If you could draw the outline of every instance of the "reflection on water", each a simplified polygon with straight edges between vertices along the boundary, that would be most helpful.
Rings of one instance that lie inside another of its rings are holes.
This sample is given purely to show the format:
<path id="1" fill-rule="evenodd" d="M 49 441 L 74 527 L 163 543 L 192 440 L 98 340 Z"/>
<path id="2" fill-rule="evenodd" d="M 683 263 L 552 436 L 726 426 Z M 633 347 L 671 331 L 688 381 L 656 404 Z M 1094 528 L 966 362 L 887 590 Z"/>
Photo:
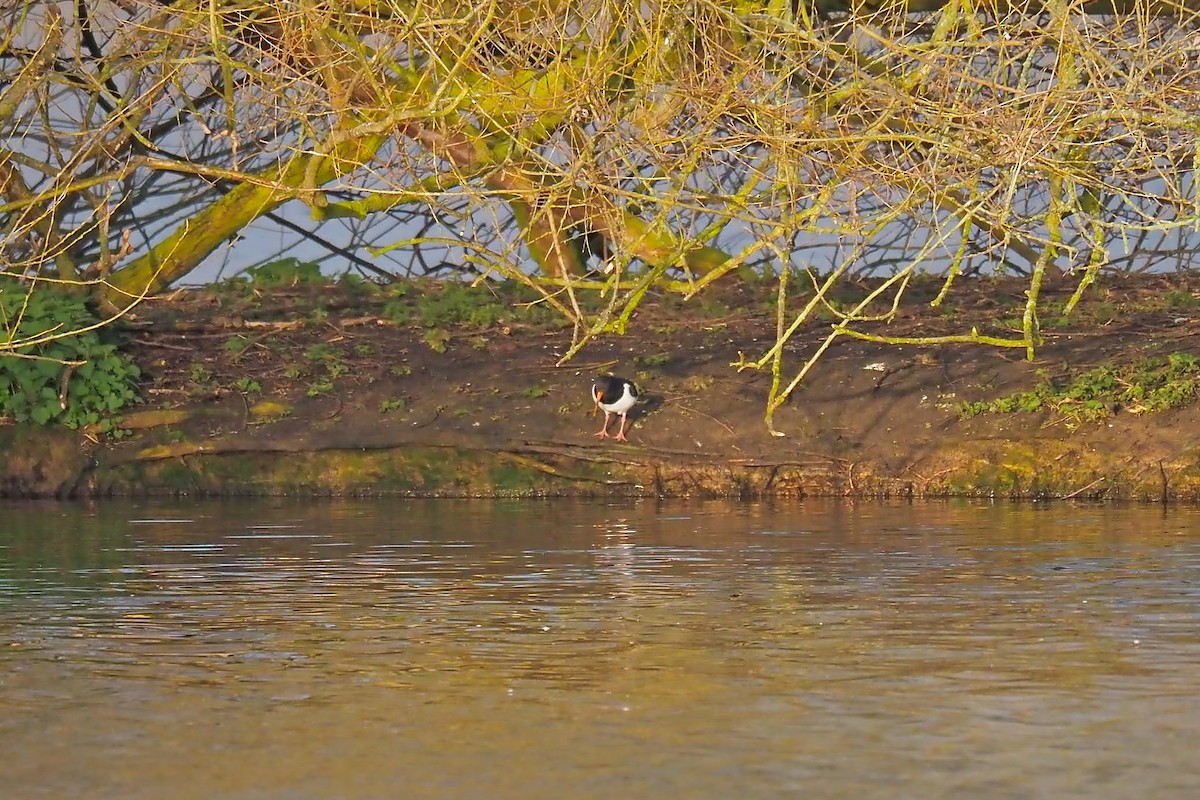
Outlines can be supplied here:
<path id="1" fill-rule="evenodd" d="M 1067 798 L 1194 797 L 1200 789 L 1195 749 L 1200 723 L 1200 512 L 1184 509 L 982 505 L 489 503 L 424 501 L 329 504 L 14 505 L 0 517 L 0 778 L 5 798 L 602 798 L 625 797 Z"/>

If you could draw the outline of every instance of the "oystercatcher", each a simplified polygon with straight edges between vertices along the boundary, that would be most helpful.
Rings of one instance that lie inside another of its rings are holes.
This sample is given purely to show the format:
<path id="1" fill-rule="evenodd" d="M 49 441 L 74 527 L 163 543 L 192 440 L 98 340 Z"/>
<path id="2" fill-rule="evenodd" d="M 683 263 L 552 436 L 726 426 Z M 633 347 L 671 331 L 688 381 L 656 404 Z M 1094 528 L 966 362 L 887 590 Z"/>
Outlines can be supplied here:
<path id="1" fill-rule="evenodd" d="M 592 396 L 597 408 L 605 412 L 604 427 L 594 435 L 602 439 L 609 437 L 608 428 L 611 418 L 614 414 L 620 416 L 621 422 L 618 433 L 613 438 L 618 441 L 627 441 L 624 430 L 626 425 L 627 413 L 635 404 L 641 394 L 640 389 L 630 380 L 607 374 L 597 378 L 592 387 Z"/>

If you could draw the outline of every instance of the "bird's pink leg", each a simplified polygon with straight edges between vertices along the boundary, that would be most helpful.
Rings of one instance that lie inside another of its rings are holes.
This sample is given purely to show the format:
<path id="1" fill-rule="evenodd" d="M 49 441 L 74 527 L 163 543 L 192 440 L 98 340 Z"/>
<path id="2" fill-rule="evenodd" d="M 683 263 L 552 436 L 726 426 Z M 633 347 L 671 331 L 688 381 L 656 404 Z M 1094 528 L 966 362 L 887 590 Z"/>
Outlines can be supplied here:
<path id="1" fill-rule="evenodd" d="M 628 441 L 625 435 L 625 427 L 627 419 L 626 415 L 622 415 L 620 427 L 618 433 L 615 437 L 615 441 Z"/>
<path id="2" fill-rule="evenodd" d="M 608 438 L 607 428 L 609 424 L 611 416 L 611 412 L 605 412 L 604 426 L 601 430 L 595 434 L 595 436 L 602 439 L 604 438 Z"/>

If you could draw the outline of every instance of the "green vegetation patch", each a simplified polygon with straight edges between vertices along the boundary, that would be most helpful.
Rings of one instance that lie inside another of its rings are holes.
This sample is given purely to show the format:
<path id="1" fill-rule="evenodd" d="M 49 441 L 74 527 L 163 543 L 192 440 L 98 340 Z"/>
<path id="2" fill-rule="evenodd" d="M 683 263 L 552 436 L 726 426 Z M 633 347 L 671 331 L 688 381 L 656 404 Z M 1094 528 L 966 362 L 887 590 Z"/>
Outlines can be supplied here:
<path id="1" fill-rule="evenodd" d="M 243 281 L 257 287 L 290 287 L 305 284 L 317 284 L 329 282 L 327 278 L 323 276 L 316 262 L 302 261 L 296 258 L 289 257 L 268 262 L 247 268 L 239 277 Z"/>
<path id="2" fill-rule="evenodd" d="M 544 324 L 556 319 L 556 314 L 539 301 L 539 295 L 527 287 L 512 282 L 488 283 L 477 286 L 453 281 L 412 283 L 400 282 L 388 286 L 385 292 L 386 299 L 382 315 L 399 324 L 418 324 L 428 329 L 484 330 L 505 322 L 520 322 L 528 324 Z"/>
<path id="3" fill-rule="evenodd" d="M 1149 358 L 1123 365 L 1105 365 L 1080 374 L 1065 382 L 1043 381 L 1029 391 L 1017 393 L 993 400 L 964 403 L 958 407 L 959 414 L 967 418 L 986 413 L 1003 413 L 1053 411 L 1076 423 L 1098 421 L 1119 410 L 1135 413 L 1161 412 L 1186 406 L 1194 402 L 1200 392 L 1200 359 L 1191 354 L 1177 353 L 1166 357 Z"/>
<path id="4" fill-rule="evenodd" d="M 96 327 L 99 322 L 79 296 L 42 283 L 32 286 L 9 279 L 0 279 L 0 414 L 19 422 L 29 421 L 42 425 L 58 422 L 72 429 L 100 423 L 137 399 L 136 384 L 141 372 L 129 357 L 119 352 L 115 343 L 106 340 L 112 326 Z"/>
<path id="5" fill-rule="evenodd" d="M 498 323 L 502 319 L 513 314 L 511 309 L 499 301 L 484 287 L 475 287 L 453 282 L 443 283 L 436 291 L 421 295 L 417 301 L 417 307 L 421 321 L 428 327 L 464 327 L 474 329 L 488 328 Z"/>

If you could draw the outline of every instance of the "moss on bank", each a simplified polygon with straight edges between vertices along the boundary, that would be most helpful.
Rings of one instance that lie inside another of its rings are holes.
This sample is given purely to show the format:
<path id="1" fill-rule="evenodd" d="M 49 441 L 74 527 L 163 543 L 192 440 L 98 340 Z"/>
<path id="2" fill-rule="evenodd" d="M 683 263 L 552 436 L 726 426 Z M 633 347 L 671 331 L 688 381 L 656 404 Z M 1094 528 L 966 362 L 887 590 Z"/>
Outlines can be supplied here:
<path id="1" fill-rule="evenodd" d="M 730 497 L 791 496 L 1057 498 L 1195 502 L 1200 500 L 1200 447 L 1169 463 L 1149 463 L 1129 458 L 1120 463 L 1103 453 L 1062 442 L 964 442 L 923 459 L 923 469 L 884 470 L 874 465 L 819 458 L 802 463 L 733 460 L 722 463 L 641 453 L 632 462 L 597 461 L 561 453 L 481 451 L 463 447 L 417 446 L 382 449 L 291 451 L 180 452 L 174 456 L 122 461 L 81 455 L 72 437 L 41 428 L 0 429 L 0 440 L 10 455 L 0 470 L 0 485 L 9 496 L 401 496 L 446 497 L 625 496 L 636 495 Z"/>
<path id="2" fill-rule="evenodd" d="M 0 497 L 66 497 L 76 493 L 79 481 L 91 464 L 89 448 L 78 433 L 64 428 L 49 428 L 31 425 L 16 425 L 0 428 Z"/>

